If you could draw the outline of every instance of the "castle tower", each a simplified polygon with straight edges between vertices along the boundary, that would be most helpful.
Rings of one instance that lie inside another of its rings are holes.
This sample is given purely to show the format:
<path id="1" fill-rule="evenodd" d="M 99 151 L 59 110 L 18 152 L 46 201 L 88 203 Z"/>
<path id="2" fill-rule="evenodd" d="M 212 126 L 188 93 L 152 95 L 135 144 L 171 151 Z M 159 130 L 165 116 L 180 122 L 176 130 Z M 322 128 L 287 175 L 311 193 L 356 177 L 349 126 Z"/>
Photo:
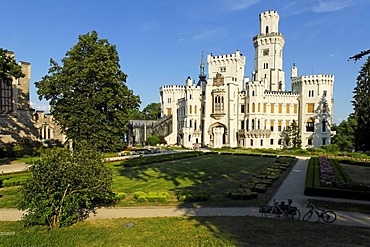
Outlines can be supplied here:
<path id="1" fill-rule="evenodd" d="M 267 11 L 259 15 L 260 23 L 260 33 L 253 38 L 253 41 L 255 49 L 254 74 L 253 81 L 263 81 L 266 77 L 267 83 L 267 89 L 271 91 L 285 91 L 285 75 L 283 69 L 283 49 L 285 41 L 283 35 L 278 31 L 279 23 L 279 14 L 275 11 Z"/>

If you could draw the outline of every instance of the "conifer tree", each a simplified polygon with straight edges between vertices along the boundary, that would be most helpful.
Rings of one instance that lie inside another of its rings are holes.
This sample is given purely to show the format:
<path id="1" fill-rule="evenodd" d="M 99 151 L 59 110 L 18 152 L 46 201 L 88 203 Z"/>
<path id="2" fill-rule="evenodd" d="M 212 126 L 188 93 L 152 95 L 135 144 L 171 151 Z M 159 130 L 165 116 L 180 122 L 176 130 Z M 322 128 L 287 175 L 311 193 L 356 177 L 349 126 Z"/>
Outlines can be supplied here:
<path id="1" fill-rule="evenodd" d="M 352 103 L 354 107 L 354 116 L 357 122 L 357 125 L 355 131 L 355 146 L 356 150 L 366 151 L 370 151 L 370 88 L 370 57 L 368 57 L 365 63 L 362 67 L 357 78 L 357 82 L 353 92 L 354 94 Z"/>

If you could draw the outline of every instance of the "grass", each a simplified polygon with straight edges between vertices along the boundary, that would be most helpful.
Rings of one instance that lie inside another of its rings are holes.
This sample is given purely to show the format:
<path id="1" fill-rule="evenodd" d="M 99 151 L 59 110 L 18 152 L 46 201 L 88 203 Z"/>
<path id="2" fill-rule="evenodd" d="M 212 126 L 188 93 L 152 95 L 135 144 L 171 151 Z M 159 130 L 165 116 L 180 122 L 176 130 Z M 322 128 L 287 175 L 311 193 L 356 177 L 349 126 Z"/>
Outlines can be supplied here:
<path id="1" fill-rule="evenodd" d="M 169 204 L 175 205 L 179 205 L 176 197 L 177 193 L 184 190 L 191 191 L 204 191 L 215 196 L 213 202 L 218 204 L 225 205 L 233 204 L 233 200 L 227 200 L 224 196 L 226 191 L 238 188 L 242 182 L 247 180 L 252 174 L 257 173 L 273 163 L 276 159 L 268 157 L 225 155 L 206 155 L 200 157 L 171 161 L 143 166 L 128 168 L 115 167 L 114 171 L 113 188 L 114 192 L 123 192 L 127 194 L 131 194 L 138 191 L 142 191 L 147 193 L 151 191 L 158 192 L 164 191 L 169 192 L 170 196 Z M 136 202 L 129 196 L 118 205 L 120 206 L 126 206 Z"/>
<path id="2" fill-rule="evenodd" d="M 2 197 L 0 199 L 0 208 L 16 208 L 17 201 L 19 197 L 19 193 L 17 189 L 19 187 L 15 186 L 11 186 L 13 187 L 8 187 L 0 188 L 0 195 L 2 195 Z"/>
<path id="3" fill-rule="evenodd" d="M 341 164 L 341 165 L 351 178 L 351 179 L 357 183 L 363 183 L 370 184 L 370 167 L 364 166 L 349 165 L 345 164 Z"/>
<path id="4" fill-rule="evenodd" d="M 13 236 L 0 236 L 1 246 L 87 246 L 91 247 L 96 246 L 203 246 L 297 246 L 303 247 L 308 246 L 368 246 L 370 238 L 370 229 L 296 221 L 267 219 L 260 217 L 169 217 L 167 218 L 156 218 L 101 220 L 80 222 L 70 227 L 49 231 L 43 227 L 23 228 L 20 222 L 0 222 L 0 232 L 16 232 Z"/>

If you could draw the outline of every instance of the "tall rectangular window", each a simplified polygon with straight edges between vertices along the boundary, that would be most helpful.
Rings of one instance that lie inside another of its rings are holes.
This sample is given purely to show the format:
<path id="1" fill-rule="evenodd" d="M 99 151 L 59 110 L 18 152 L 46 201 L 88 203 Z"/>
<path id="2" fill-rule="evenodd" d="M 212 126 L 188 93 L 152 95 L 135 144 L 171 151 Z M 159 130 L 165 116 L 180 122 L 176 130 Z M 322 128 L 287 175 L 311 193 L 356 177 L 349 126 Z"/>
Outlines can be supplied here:
<path id="1" fill-rule="evenodd" d="M 296 104 L 294 104 L 294 114 L 297 114 L 298 109 L 298 105 Z"/>
<path id="2" fill-rule="evenodd" d="M 274 131 L 274 122 L 272 119 L 270 122 L 270 130 L 273 131 Z"/>
<path id="3" fill-rule="evenodd" d="M 167 115 L 171 115 L 172 113 L 172 108 L 167 108 Z"/>
<path id="4" fill-rule="evenodd" d="M 263 113 L 266 113 L 267 111 L 267 105 L 268 104 L 264 103 L 263 108 Z"/>
<path id="5" fill-rule="evenodd" d="M 310 104 L 307 104 L 307 113 L 314 113 L 314 105 L 316 104 L 312 103 L 308 103 Z"/>
<path id="6" fill-rule="evenodd" d="M 274 113 L 274 108 L 275 106 L 272 102 L 271 107 L 271 113 Z"/>
<path id="7" fill-rule="evenodd" d="M 290 112 L 290 104 L 286 104 L 286 113 L 289 114 Z"/>
<path id="8" fill-rule="evenodd" d="M 278 104 L 278 113 L 282 113 L 282 104 Z"/>
<path id="9" fill-rule="evenodd" d="M 241 106 L 241 113 L 245 113 L 245 105 L 243 103 Z"/>
<path id="10" fill-rule="evenodd" d="M 260 112 L 260 103 L 258 103 L 258 108 L 257 112 Z"/>
<path id="11" fill-rule="evenodd" d="M 282 131 L 282 122 L 280 119 L 278 122 L 278 131 Z"/>
<path id="12" fill-rule="evenodd" d="M 0 114 L 7 114 L 12 112 L 13 111 L 12 90 L 11 80 L 5 81 L 1 80 L 0 83 Z"/>

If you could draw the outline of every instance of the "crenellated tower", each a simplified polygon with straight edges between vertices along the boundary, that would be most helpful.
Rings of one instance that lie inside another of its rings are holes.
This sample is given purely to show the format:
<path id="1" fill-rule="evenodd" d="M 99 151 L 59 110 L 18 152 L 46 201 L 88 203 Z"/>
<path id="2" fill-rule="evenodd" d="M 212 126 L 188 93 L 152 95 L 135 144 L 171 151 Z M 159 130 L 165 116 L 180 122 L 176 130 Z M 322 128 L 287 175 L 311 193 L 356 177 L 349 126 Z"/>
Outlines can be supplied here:
<path id="1" fill-rule="evenodd" d="M 254 81 L 267 81 L 267 90 L 274 91 L 285 91 L 285 74 L 283 70 L 283 49 L 285 41 L 283 34 L 279 33 L 279 15 L 277 11 L 267 11 L 259 15 L 260 25 L 260 33 L 253 38 L 253 41 L 255 49 L 255 56 L 253 78 Z"/>

